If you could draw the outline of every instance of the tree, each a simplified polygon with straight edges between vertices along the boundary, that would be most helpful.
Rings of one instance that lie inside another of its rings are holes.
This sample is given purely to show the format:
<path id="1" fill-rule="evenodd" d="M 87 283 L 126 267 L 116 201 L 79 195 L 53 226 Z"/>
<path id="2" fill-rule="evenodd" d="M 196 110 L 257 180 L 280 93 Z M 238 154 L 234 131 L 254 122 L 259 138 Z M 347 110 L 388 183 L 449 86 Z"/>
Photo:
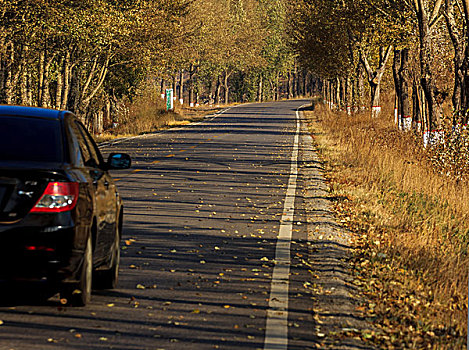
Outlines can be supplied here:
<path id="1" fill-rule="evenodd" d="M 452 98 L 453 108 L 455 112 L 454 124 L 460 123 L 467 124 L 468 120 L 469 104 L 469 35 L 469 2 L 466 0 L 461 1 L 457 0 L 445 0 L 444 16 L 454 50 L 454 60 L 453 58 L 455 76 L 454 81 L 454 86 Z"/>

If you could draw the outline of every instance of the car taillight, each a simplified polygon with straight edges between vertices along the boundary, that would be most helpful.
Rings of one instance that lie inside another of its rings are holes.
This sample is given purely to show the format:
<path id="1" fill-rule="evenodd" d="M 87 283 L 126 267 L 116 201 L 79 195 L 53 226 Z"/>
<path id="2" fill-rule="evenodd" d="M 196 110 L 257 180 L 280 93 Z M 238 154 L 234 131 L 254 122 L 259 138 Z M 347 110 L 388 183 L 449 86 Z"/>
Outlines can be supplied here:
<path id="1" fill-rule="evenodd" d="M 30 212 L 35 213 L 48 213 L 69 211 L 75 207 L 78 198 L 79 190 L 79 184 L 74 182 L 50 182 L 39 200 Z"/>

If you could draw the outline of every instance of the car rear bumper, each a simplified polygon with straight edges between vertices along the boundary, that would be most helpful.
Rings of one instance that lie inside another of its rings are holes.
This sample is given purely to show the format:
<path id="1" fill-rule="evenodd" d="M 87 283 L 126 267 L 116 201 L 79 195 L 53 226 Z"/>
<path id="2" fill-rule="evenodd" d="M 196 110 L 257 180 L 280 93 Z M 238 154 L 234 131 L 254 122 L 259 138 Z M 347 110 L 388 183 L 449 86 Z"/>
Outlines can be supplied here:
<path id="1" fill-rule="evenodd" d="M 7 230 L 0 233 L 0 279 L 4 280 L 37 281 L 45 281 L 53 283 L 70 282 L 75 281 L 77 272 L 81 265 L 82 261 L 83 251 L 74 248 L 75 234 L 75 227 L 48 227 L 39 229 L 33 228 L 20 227 Z"/>

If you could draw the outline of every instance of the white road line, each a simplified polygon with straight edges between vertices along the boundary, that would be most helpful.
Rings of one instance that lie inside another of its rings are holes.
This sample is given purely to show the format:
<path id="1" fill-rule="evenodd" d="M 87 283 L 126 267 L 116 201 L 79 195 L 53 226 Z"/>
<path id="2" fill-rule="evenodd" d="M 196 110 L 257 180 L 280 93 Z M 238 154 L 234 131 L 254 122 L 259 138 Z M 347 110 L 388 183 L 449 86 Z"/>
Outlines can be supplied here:
<path id="1" fill-rule="evenodd" d="M 153 136 L 170 132 L 178 131 L 183 130 L 188 127 L 196 126 L 215 119 L 226 112 L 239 105 L 235 105 L 224 109 L 212 115 L 204 116 L 205 119 L 201 121 L 188 124 L 182 127 L 172 128 L 160 131 L 134 136 L 129 137 L 125 137 L 109 141 L 101 142 L 98 146 L 98 148 L 101 148 L 109 146 L 113 146 L 130 140 L 142 138 L 147 138 Z"/>
<path id="2" fill-rule="evenodd" d="M 296 131 L 291 159 L 291 168 L 289 181 L 284 205 L 284 209 L 280 224 L 279 232 L 276 247 L 275 260 L 276 264 L 273 271 L 269 304 L 269 308 L 267 312 L 266 331 L 264 345 L 264 350 L 282 350 L 288 348 L 288 313 L 289 291 L 289 279 L 291 259 L 290 254 L 293 221 L 294 217 L 298 170 L 299 138 L 300 128 L 299 107 L 296 112 Z"/>

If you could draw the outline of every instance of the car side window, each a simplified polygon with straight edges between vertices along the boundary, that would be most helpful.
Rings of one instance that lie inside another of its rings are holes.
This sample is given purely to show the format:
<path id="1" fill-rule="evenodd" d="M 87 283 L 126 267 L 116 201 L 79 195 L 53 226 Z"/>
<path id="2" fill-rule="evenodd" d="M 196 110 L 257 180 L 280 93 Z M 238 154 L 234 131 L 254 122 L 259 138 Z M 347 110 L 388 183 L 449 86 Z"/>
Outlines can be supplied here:
<path id="1" fill-rule="evenodd" d="M 74 143 L 79 148 L 75 150 L 75 154 L 73 155 L 76 160 L 78 166 L 82 166 L 84 165 L 89 166 L 92 161 L 92 157 L 82 133 L 79 128 L 75 121 L 71 121 L 69 125 L 71 132 L 76 140 L 76 143 L 74 139 Z"/>
<path id="2" fill-rule="evenodd" d="M 90 150 L 90 148 L 87 142 L 80 125 L 76 121 L 71 124 L 72 131 L 73 130 L 76 135 L 81 153 L 83 162 L 85 166 L 93 167 L 97 167 L 99 163 L 97 161 L 96 157 L 93 157 L 93 155 Z"/>
<path id="3" fill-rule="evenodd" d="M 87 161 L 85 161 L 85 165 L 95 167 L 99 167 L 101 166 L 103 162 L 102 157 L 92 138 L 85 128 L 81 123 L 77 122 L 76 123 L 76 124 L 81 133 L 83 137 L 88 151 L 91 158 Z"/>
<path id="4" fill-rule="evenodd" d="M 70 156 L 73 164 L 77 166 L 84 166 L 84 163 L 82 153 L 80 148 L 79 139 L 80 135 L 77 129 L 75 128 L 74 127 L 74 123 L 69 120 L 66 121 L 67 129 L 67 133 L 69 140 L 69 146 Z"/>

